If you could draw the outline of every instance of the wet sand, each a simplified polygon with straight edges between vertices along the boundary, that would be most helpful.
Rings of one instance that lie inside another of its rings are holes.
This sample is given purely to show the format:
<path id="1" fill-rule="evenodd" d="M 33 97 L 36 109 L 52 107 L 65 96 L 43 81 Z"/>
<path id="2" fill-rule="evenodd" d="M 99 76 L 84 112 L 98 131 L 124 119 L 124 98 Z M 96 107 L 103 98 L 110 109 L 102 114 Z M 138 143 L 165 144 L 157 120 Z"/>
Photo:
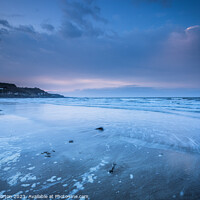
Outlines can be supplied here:
<path id="1" fill-rule="evenodd" d="M 28 198 L 29 195 L 74 195 L 88 195 L 89 199 L 136 199 L 147 200 L 188 199 L 200 199 L 200 156 L 198 147 L 200 127 L 198 125 L 200 119 L 193 119 L 182 116 L 155 112 L 112 109 L 79 107 L 44 104 L 4 104 L 0 106 L 1 111 L 0 120 L 1 133 L 0 140 L 1 151 L 0 156 L 0 195 L 11 195 L 18 194 Z M 114 162 L 116 165 L 112 173 L 108 173 L 112 168 Z M 99 127 L 104 127 L 103 132 L 95 129 Z"/>

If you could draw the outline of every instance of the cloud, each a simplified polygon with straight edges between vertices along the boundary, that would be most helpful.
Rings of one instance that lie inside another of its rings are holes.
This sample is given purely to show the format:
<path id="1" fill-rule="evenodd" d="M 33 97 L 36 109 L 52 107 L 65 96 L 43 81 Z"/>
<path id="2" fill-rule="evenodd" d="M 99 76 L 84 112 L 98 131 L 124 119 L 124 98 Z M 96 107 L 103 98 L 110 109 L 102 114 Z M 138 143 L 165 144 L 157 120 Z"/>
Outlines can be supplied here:
<path id="1" fill-rule="evenodd" d="M 11 31 L 19 31 L 29 33 L 35 34 L 36 32 L 33 26 L 31 25 L 27 25 L 11 26 L 10 24 L 7 20 L 1 19 L 0 20 L 0 25 L 1 25 L 7 28 L 8 29 L 3 28 L 2 27 L 1 32 L 6 33 L 10 32 Z"/>
<path id="2" fill-rule="evenodd" d="M 80 29 L 75 25 L 70 22 L 70 21 L 67 21 L 63 22 L 61 29 L 61 32 L 64 37 L 68 38 L 72 38 L 81 37 L 83 33 L 81 29 Z"/>
<path id="3" fill-rule="evenodd" d="M 28 33 L 35 34 L 36 32 L 33 26 L 31 25 L 19 25 L 18 27 L 14 27 L 15 30 L 24 32 Z"/>
<path id="4" fill-rule="evenodd" d="M 72 23 L 68 25 L 65 35 L 69 38 L 75 37 L 80 39 L 66 40 L 56 30 L 51 34 L 37 32 L 33 26 L 20 26 L 8 28 L 0 31 L 1 38 L 0 59 L 1 80 L 9 81 L 18 83 L 21 85 L 24 81 L 24 85 L 28 84 L 49 89 L 57 87 L 61 90 L 61 88 L 76 89 L 80 88 L 85 89 L 93 87 L 98 88 L 102 87 L 107 88 L 115 83 L 114 87 L 119 87 L 126 85 L 136 85 L 142 87 L 166 87 L 192 88 L 199 87 L 200 83 L 200 71 L 199 67 L 200 59 L 200 48 L 199 25 L 192 26 L 185 29 L 172 26 L 167 26 L 146 30 L 133 30 L 122 35 L 111 38 L 105 37 L 80 37 L 86 34 L 84 31 L 80 30 Z M 59 86 L 60 81 L 65 84 Z M 43 83 L 41 77 L 45 77 Z M 51 88 L 47 88 L 48 84 Z"/>
<path id="5" fill-rule="evenodd" d="M 0 35 L 7 34 L 9 33 L 7 29 L 4 28 L 0 28 Z"/>
<path id="6" fill-rule="evenodd" d="M 193 25 L 195 26 L 191 26 L 187 28 L 186 27 L 186 31 L 196 30 L 200 30 L 200 26 L 198 25 Z"/>
<path id="7" fill-rule="evenodd" d="M 101 23 L 105 24 L 107 21 L 103 18 L 100 15 L 100 9 L 99 7 L 95 5 L 93 0 L 86 0 L 82 1 L 78 0 L 70 1 L 72 0 L 67 0 L 65 1 L 64 2 L 64 7 L 63 11 L 64 15 L 63 21 L 60 32 L 61 32 L 64 37 L 68 38 L 72 37 L 72 38 L 84 36 L 95 36 L 103 35 L 104 33 L 102 29 L 98 27 L 98 24 Z"/>
<path id="8" fill-rule="evenodd" d="M 5 35 L 9 33 L 8 29 L 12 27 L 11 26 L 7 20 L 1 19 L 0 18 L 0 43 L 2 39 L 1 35 L 2 36 Z M 1 27 L 2 25 L 2 29 Z"/>
<path id="9" fill-rule="evenodd" d="M 7 20 L 1 19 L 0 20 L 0 25 L 1 25 L 7 28 L 10 28 L 11 26 Z"/>
<path id="10" fill-rule="evenodd" d="M 49 89 L 52 88 L 62 90 L 62 92 L 66 92 L 78 90 L 91 89 L 113 88 L 116 88 L 124 86 L 131 85 L 132 83 L 124 81 L 118 81 L 106 79 L 95 79 L 89 78 L 91 79 L 83 78 L 68 78 L 67 80 L 65 79 L 57 79 L 49 77 L 41 76 L 43 77 L 39 77 L 35 78 L 36 83 L 37 82 L 40 82 L 44 87 Z"/>
<path id="11" fill-rule="evenodd" d="M 46 30 L 51 32 L 55 30 L 54 26 L 50 24 L 43 23 L 41 26 L 42 28 Z"/>
<path id="12" fill-rule="evenodd" d="M 199 66 L 200 60 L 200 36 L 199 27 L 195 25 L 195 28 L 191 28 L 184 30 L 184 29 L 177 31 L 171 31 L 168 37 L 164 40 L 162 45 L 156 56 L 152 56 L 149 60 L 150 69 L 154 72 L 154 75 L 151 75 L 152 79 L 156 79 L 158 81 L 162 81 L 167 80 L 171 82 L 175 82 L 185 84 L 189 86 L 192 82 L 193 87 L 199 87 L 200 83 L 200 70 Z"/>

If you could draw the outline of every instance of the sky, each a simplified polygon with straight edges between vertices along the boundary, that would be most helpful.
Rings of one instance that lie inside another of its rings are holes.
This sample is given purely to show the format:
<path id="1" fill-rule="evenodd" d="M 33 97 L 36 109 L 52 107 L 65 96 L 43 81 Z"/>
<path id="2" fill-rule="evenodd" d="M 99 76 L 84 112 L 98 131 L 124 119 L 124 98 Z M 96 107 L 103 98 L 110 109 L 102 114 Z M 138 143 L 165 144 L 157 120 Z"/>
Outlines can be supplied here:
<path id="1" fill-rule="evenodd" d="M 8 82 L 24 87 L 38 87 L 52 93 L 58 93 L 67 96 L 131 96 L 200 96 L 200 0 L 194 0 L 41 0 L 0 0 L 0 82 Z"/>

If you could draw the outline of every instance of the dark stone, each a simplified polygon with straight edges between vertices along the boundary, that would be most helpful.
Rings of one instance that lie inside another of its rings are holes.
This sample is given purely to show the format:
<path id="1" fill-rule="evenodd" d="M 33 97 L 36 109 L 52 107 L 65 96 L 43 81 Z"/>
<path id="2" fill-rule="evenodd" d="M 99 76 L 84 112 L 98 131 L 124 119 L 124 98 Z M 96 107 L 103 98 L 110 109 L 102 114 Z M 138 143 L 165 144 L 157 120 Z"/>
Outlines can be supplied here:
<path id="1" fill-rule="evenodd" d="M 45 157 L 51 157 L 51 153 L 46 151 L 41 153 L 42 154 L 46 154 Z"/>
<path id="2" fill-rule="evenodd" d="M 108 172 L 112 174 L 114 171 L 116 165 L 117 164 L 113 163 L 112 168 L 113 169 L 109 170 L 110 171 Z"/>
<path id="3" fill-rule="evenodd" d="M 73 143 L 74 141 L 73 140 L 69 140 L 69 143 Z"/>
<path id="4" fill-rule="evenodd" d="M 113 172 L 112 168 L 110 171 L 109 169 L 109 173 L 113 173 Z"/>
<path id="5" fill-rule="evenodd" d="M 55 150 L 52 150 L 52 152 L 55 152 Z"/>
<path id="6" fill-rule="evenodd" d="M 103 127 L 99 127 L 94 130 L 104 131 L 104 128 Z"/>
<path id="7" fill-rule="evenodd" d="M 42 153 L 49 154 L 50 154 L 50 153 L 46 151 Z"/>

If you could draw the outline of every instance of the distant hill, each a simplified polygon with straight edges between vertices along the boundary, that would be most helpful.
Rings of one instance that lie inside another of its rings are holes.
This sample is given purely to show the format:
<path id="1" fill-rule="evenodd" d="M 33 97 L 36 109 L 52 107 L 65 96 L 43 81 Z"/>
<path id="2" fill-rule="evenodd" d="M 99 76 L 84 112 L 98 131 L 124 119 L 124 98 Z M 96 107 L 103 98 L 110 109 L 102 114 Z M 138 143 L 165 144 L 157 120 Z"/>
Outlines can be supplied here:
<path id="1" fill-rule="evenodd" d="M 22 87 L 18 87 L 14 84 L 6 83 L 0 83 L 0 98 L 64 98 L 64 96 L 57 94 L 51 94 L 42 90 L 39 88 L 32 88 Z"/>

